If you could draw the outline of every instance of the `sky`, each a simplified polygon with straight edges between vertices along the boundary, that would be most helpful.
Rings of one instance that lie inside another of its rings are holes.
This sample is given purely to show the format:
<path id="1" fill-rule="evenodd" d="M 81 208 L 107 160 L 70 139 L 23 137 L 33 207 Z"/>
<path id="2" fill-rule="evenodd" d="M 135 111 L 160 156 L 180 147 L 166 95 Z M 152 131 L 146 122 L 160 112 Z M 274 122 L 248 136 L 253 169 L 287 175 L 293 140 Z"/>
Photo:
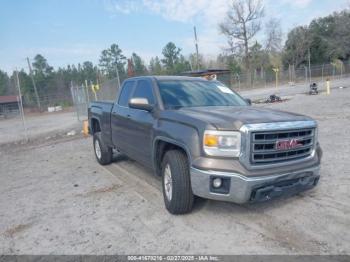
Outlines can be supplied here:
<path id="1" fill-rule="evenodd" d="M 207 57 L 214 57 L 221 52 L 227 44 L 226 38 L 219 32 L 218 24 L 223 21 L 231 0 L 83 0 L 0 0 L 0 69 L 9 72 L 17 68 L 27 70 L 26 57 L 32 58 L 39 53 L 45 57 L 50 65 L 56 68 L 88 61 L 97 63 L 102 50 L 107 48 L 113 43 L 118 44 L 122 50 L 124 55 L 128 57 L 134 52 L 141 56 L 147 62 L 156 55 L 161 56 L 162 49 L 170 40 L 181 48 L 184 55 L 188 55 L 195 51 L 194 47 L 193 26 L 197 28 L 199 52 Z M 349 0 L 264 0 L 264 23 L 271 18 L 279 19 L 285 37 L 289 30 L 298 25 L 307 25 L 313 18 L 327 15 L 350 6 Z M 263 30 L 259 37 L 263 42 Z"/>

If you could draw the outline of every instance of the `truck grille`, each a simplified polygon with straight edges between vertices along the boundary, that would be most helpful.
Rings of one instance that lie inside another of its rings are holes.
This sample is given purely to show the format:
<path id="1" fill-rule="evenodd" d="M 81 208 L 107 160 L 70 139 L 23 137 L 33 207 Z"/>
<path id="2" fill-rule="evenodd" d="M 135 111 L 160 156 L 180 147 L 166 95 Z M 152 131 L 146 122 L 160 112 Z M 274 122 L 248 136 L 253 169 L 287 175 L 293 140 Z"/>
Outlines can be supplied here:
<path id="1" fill-rule="evenodd" d="M 296 130 L 274 131 L 252 132 L 251 155 L 251 160 L 250 158 L 252 164 L 265 164 L 285 162 L 293 160 L 305 158 L 309 156 L 312 152 L 314 144 L 314 128 L 307 128 L 309 129 Z M 279 146 L 282 143 L 287 145 L 283 147 Z"/>

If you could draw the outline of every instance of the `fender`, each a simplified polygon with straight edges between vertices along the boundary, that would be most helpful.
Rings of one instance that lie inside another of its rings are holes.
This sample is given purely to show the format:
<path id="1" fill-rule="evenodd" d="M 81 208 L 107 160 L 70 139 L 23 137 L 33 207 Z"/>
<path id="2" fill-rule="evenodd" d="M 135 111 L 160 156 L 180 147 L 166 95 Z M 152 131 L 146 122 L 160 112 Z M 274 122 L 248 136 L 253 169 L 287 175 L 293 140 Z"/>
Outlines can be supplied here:
<path id="1" fill-rule="evenodd" d="M 89 133 L 92 135 L 93 134 L 92 129 L 93 127 L 92 122 L 96 120 L 98 123 L 100 127 L 100 129 L 102 128 L 101 125 L 100 120 L 97 118 L 93 116 L 93 117 L 90 118 L 89 125 Z"/>
<path id="2" fill-rule="evenodd" d="M 152 151 L 153 166 L 154 170 L 157 170 L 157 165 L 156 150 L 156 146 L 159 141 L 170 143 L 175 145 L 179 147 L 185 151 L 189 159 L 190 166 L 192 162 L 192 157 L 189 149 L 188 146 L 178 141 L 167 137 L 161 136 L 156 136 L 153 142 Z"/>

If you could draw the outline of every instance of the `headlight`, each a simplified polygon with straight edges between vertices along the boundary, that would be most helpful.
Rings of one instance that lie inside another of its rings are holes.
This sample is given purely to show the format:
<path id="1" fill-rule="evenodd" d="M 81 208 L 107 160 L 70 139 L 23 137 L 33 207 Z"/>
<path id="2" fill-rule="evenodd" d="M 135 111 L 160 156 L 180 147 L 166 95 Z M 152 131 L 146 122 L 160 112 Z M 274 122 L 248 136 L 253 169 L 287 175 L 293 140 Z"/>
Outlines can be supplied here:
<path id="1" fill-rule="evenodd" d="M 234 157 L 238 157 L 240 153 L 241 141 L 241 136 L 240 132 L 228 131 L 205 130 L 203 138 L 203 147 L 206 154 L 212 156 L 221 156 Z"/>

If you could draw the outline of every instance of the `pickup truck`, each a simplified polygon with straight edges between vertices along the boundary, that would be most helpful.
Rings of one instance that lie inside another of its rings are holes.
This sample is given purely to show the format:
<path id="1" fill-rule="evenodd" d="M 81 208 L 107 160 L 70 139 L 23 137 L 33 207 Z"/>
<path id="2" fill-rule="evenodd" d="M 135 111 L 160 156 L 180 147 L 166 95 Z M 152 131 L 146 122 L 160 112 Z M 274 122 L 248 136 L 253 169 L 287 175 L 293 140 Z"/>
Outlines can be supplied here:
<path id="1" fill-rule="evenodd" d="M 245 99 L 219 81 L 211 81 L 200 78 L 176 76 L 147 76 L 126 79 L 119 90 L 116 101 L 106 102 L 92 102 L 88 108 L 89 130 L 93 137 L 94 150 L 97 161 L 102 165 L 110 164 L 113 160 L 113 152 L 120 152 L 148 167 L 153 169 L 155 174 L 162 177 L 162 189 L 166 209 L 173 214 L 183 214 L 191 211 L 195 197 L 234 202 L 238 204 L 263 201 L 282 196 L 288 196 L 314 187 L 318 184 L 322 152 L 317 139 L 317 124 L 315 120 L 302 115 L 252 106 L 249 99 Z"/>

